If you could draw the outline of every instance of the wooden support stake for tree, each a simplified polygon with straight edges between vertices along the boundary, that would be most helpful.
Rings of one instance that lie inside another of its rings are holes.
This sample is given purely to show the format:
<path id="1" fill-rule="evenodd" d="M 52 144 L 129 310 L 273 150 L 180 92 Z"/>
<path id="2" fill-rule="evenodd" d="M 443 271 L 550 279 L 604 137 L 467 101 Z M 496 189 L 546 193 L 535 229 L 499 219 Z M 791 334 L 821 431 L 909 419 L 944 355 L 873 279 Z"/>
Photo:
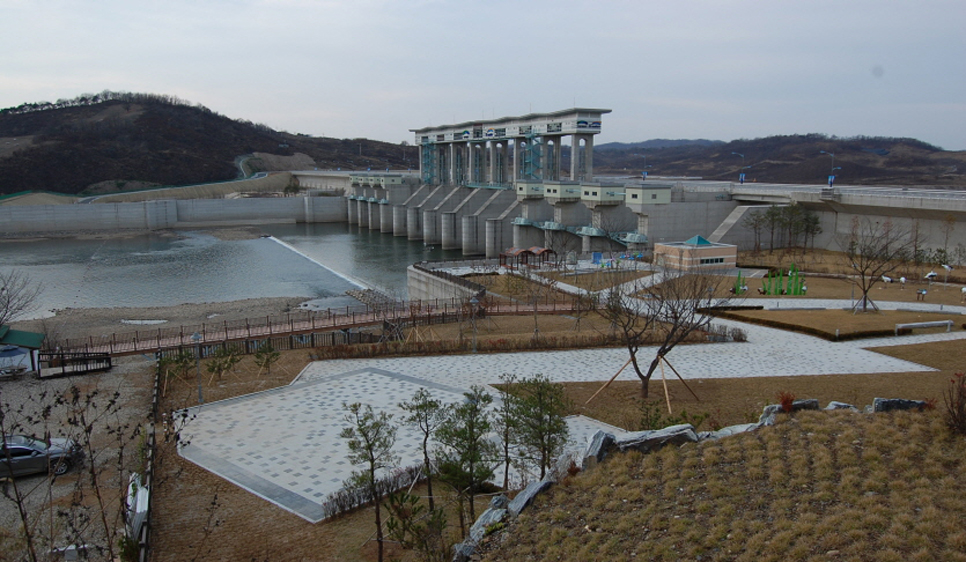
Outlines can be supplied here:
<path id="1" fill-rule="evenodd" d="M 631 362 L 633 359 L 629 359 L 613 377 L 608 381 L 586 401 L 585 405 L 589 404 L 596 396 L 610 385 Z"/>
<path id="2" fill-rule="evenodd" d="M 668 366 L 675 374 L 684 385 L 691 393 L 697 401 L 700 401 L 699 397 L 696 394 L 671 364 L 665 358 L 664 361 Z"/>
<path id="3" fill-rule="evenodd" d="M 669 393 L 665 376 L 664 367 L 665 360 L 663 356 L 659 356 L 659 364 L 661 371 L 662 381 L 669 415 L 673 414 L 670 402 Z"/>

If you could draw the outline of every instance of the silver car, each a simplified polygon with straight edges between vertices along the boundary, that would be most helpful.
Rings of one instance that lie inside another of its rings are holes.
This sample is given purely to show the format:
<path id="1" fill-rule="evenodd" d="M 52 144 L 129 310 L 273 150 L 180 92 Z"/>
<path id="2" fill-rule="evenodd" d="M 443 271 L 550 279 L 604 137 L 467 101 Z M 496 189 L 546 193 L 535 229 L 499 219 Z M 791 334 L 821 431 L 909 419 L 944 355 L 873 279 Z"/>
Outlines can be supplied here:
<path id="1" fill-rule="evenodd" d="M 49 445 L 45 441 L 22 435 L 4 435 L 0 452 L 0 476 L 7 477 L 49 472 L 55 475 L 62 475 L 70 469 L 72 465 L 80 461 L 83 455 L 80 447 L 74 440 L 65 438 L 51 438 Z"/>

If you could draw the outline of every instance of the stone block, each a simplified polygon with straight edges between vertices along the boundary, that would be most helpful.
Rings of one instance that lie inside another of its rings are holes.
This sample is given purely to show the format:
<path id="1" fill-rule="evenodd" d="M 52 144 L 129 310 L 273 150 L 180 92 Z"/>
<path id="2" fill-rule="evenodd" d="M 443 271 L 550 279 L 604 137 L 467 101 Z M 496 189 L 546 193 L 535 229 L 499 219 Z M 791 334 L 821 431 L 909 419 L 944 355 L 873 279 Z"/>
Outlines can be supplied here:
<path id="1" fill-rule="evenodd" d="M 746 424 L 742 424 L 729 426 L 714 432 L 710 432 L 709 438 L 713 439 L 717 439 L 751 431 L 752 431 L 761 427 L 759 423 L 750 423 Z"/>
<path id="2" fill-rule="evenodd" d="M 658 430 L 652 430 L 630 433 L 615 439 L 614 444 L 622 453 L 632 449 L 647 453 L 669 444 L 681 444 L 698 441 L 698 437 L 691 424 L 681 424 Z"/>
<path id="3" fill-rule="evenodd" d="M 850 404 L 842 402 L 835 401 L 831 401 L 825 409 L 826 410 L 837 410 L 846 409 L 856 412 L 860 411 L 856 407 Z"/>
<path id="4" fill-rule="evenodd" d="M 581 470 L 587 470 L 603 460 L 606 456 L 608 448 L 614 443 L 615 436 L 602 430 L 598 430 L 592 437 L 583 456 L 581 466 Z"/>
<path id="5" fill-rule="evenodd" d="M 494 509 L 490 508 L 483 512 L 470 528 L 469 538 L 474 542 L 478 543 L 486 535 L 486 529 L 493 524 L 502 521 L 507 517 L 508 509 Z"/>
<path id="6" fill-rule="evenodd" d="M 923 401 L 903 399 L 891 399 L 875 398 L 873 402 L 873 412 L 882 412 L 899 411 L 912 410 L 923 411 L 927 404 Z"/>
<path id="7" fill-rule="evenodd" d="M 512 516 L 516 517 L 530 504 L 537 495 L 552 486 L 552 482 L 546 480 L 542 480 L 530 484 L 516 495 L 516 497 L 508 504 L 507 508 Z"/>

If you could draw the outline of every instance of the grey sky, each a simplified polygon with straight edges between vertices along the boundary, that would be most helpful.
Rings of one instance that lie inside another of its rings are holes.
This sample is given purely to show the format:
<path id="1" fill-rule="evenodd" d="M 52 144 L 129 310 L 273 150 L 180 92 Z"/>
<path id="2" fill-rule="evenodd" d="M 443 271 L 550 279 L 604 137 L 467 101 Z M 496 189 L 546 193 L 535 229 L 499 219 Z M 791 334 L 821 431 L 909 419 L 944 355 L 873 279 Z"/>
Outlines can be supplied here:
<path id="1" fill-rule="evenodd" d="M 609 108 L 598 142 L 675 138 L 731 139 L 814 132 L 843 136 L 872 135 L 912 137 L 953 150 L 966 150 L 966 1 L 845 0 L 773 1 L 369 0 L 167 0 L 163 2 L 132 0 L 0 0 L 0 108 L 108 90 L 173 94 L 233 118 L 246 119 L 291 132 L 338 137 L 364 137 L 393 142 L 412 141 L 411 128 L 582 106 Z"/>

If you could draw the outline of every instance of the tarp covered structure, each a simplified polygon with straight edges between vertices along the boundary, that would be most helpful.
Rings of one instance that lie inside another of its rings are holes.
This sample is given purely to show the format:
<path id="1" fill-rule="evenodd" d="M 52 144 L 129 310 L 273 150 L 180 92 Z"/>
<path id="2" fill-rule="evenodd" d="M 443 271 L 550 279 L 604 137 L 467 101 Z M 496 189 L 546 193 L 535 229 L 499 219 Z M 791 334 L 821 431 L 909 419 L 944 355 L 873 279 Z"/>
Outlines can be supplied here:
<path id="1" fill-rule="evenodd" d="M 44 334 L 10 329 L 12 328 L 3 324 L 0 328 L 0 369 L 19 369 L 26 366 L 28 356 L 30 370 L 38 371 L 35 352 L 40 349 L 45 338 Z"/>

